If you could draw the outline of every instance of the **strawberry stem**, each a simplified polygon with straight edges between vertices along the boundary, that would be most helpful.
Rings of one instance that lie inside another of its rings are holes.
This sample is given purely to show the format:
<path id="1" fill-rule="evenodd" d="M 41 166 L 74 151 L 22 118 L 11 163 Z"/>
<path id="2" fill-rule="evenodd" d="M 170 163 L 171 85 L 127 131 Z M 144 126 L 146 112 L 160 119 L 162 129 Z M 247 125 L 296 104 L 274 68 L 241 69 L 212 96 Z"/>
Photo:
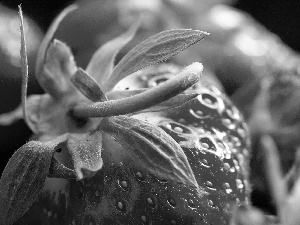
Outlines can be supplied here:
<path id="1" fill-rule="evenodd" d="M 81 118 L 84 117 L 107 117 L 112 116 L 123 115 L 131 113 L 145 109 L 158 104 L 167 100 L 179 94 L 199 81 L 203 70 L 203 67 L 201 63 L 194 63 L 187 67 L 180 73 L 173 78 L 162 84 L 158 86 L 136 95 L 129 97 L 121 99 L 102 102 L 91 104 L 79 104 L 73 107 L 72 116 Z"/>

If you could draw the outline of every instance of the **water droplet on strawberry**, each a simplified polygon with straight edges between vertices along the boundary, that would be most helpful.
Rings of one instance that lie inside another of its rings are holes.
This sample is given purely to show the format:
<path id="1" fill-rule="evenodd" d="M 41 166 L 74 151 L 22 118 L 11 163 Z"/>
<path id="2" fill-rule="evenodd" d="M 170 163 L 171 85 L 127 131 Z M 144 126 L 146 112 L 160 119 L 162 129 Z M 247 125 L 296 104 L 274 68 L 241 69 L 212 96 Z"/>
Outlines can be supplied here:
<path id="1" fill-rule="evenodd" d="M 224 169 L 226 170 L 230 170 L 231 166 L 227 163 L 222 164 L 224 165 Z"/>
<path id="2" fill-rule="evenodd" d="M 233 172 L 237 172 L 236 171 L 235 167 L 231 167 L 230 170 L 230 172 L 235 173 Z"/>
<path id="3" fill-rule="evenodd" d="M 236 179 L 236 184 L 238 189 L 242 189 L 244 186 L 243 182 L 239 179 Z"/>
<path id="4" fill-rule="evenodd" d="M 234 191 L 230 188 L 229 188 L 225 190 L 227 194 L 230 194 Z"/>

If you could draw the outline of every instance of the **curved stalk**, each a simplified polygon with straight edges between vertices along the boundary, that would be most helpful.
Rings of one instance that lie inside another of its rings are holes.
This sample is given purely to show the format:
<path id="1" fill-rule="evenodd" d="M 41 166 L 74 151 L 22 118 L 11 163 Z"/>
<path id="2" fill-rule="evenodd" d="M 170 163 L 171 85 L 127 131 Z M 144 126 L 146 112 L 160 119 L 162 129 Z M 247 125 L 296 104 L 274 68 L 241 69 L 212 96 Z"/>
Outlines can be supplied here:
<path id="1" fill-rule="evenodd" d="M 158 104 L 167 100 L 179 94 L 199 81 L 203 70 L 203 67 L 201 63 L 194 63 L 187 67 L 180 73 L 173 78 L 169 80 L 165 83 L 141 93 L 130 97 L 121 99 L 102 102 L 91 104 L 79 104 L 74 106 L 72 114 L 76 117 L 80 118 L 91 117 L 107 117 L 112 116 L 123 115 L 134 112 L 139 111 Z"/>

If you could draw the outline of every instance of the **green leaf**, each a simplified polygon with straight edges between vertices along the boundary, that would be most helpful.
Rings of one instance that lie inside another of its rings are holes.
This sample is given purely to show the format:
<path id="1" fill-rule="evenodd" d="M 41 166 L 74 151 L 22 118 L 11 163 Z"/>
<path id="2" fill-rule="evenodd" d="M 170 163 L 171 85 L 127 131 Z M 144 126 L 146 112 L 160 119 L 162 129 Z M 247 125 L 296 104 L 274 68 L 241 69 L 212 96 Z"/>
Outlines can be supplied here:
<path id="1" fill-rule="evenodd" d="M 73 92 L 74 88 L 70 81 L 71 76 L 75 74 L 77 70 L 77 67 L 72 53 L 69 47 L 64 43 L 58 40 L 54 40 L 50 45 L 47 51 L 43 69 L 44 76 L 42 78 L 48 93 L 52 95 L 56 99 L 61 99 L 65 94 Z"/>
<path id="2" fill-rule="evenodd" d="M 96 130 L 86 134 L 71 134 L 68 140 L 67 145 L 68 150 L 71 155 L 74 164 L 74 168 L 78 179 L 80 180 L 94 175 L 103 167 L 103 162 L 101 157 L 102 145 L 102 134 L 100 130 Z"/>
<path id="3" fill-rule="evenodd" d="M 160 128 L 140 120 L 124 116 L 119 116 L 115 117 L 111 117 L 103 119 L 100 125 L 101 130 L 111 135 L 123 146 L 129 157 L 131 157 L 136 163 L 140 165 L 158 178 L 197 188 L 198 188 L 198 185 L 188 161 L 183 151 L 177 142 L 176 142 Z"/>
<path id="4" fill-rule="evenodd" d="M 89 76 L 89 74 L 83 70 L 84 69 L 79 68 L 76 73 L 72 76 L 71 80 L 72 82 L 83 95 L 94 102 L 105 101 L 108 99 L 102 91 L 101 88 L 93 77 Z"/>
<path id="5" fill-rule="evenodd" d="M 159 63 L 168 59 L 196 43 L 205 37 L 208 33 L 196 30 L 186 29 L 178 29 L 172 30 L 164 31 L 147 39 L 138 45 L 125 55 L 122 59 L 116 66 L 113 71 L 111 75 L 108 79 L 103 86 L 105 92 L 110 90 L 121 80 L 125 77 L 145 67 Z"/>
<path id="6" fill-rule="evenodd" d="M 100 48 L 95 52 L 86 69 L 87 73 L 91 75 L 100 85 L 107 79 L 112 72 L 113 70 L 115 58 L 118 53 L 126 44 L 130 42 L 135 35 L 136 32 L 141 22 L 139 18 L 129 29 L 127 32 L 116 38 L 106 43 Z"/>
<path id="7" fill-rule="evenodd" d="M 46 52 L 48 48 L 49 44 L 53 38 L 54 34 L 58 27 L 61 22 L 65 16 L 76 9 L 77 9 L 77 5 L 73 4 L 64 9 L 55 19 L 48 30 L 42 42 L 37 54 L 37 58 L 35 70 L 35 74 L 38 81 L 45 91 L 54 96 L 56 96 L 55 89 L 52 91 L 53 88 L 49 88 L 48 85 L 47 78 L 45 74 L 44 75 L 43 67 L 46 55 Z"/>
<path id="8" fill-rule="evenodd" d="M 122 115 L 132 113 L 146 109 L 168 100 L 172 98 L 181 93 L 199 81 L 203 70 L 203 67 L 201 63 L 193 63 L 187 67 L 180 73 L 168 80 L 164 83 L 155 87 L 149 89 L 141 93 L 134 95 L 131 97 L 108 101 L 91 104 L 76 105 L 73 109 L 73 115 L 78 118 L 83 117 L 102 117 Z"/>
<path id="9" fill-rule="evenodd" d="M 198 94 L 194 93 L 192 94 L 178 94 L 178 95 L 163 102 L 145 109 L 140 111 L 134 112 L 136 113 L 153 112 L 166 110 L 168 109 L 177 107 L 185 103 L 186 103 L 196 97 L 197 97 Z M 127 98 L 144 92 L 148 89 L 139 89 L 135 90 L 114 91 L 108 93 L 107 96 L 109 100 Z"/>
<path id="10" fill-rule="evenodd" d="M 0 182 L 0 224 L 8 225 L 13 223 L 21 217 L 29 208 L 36 199 L 44 184 L 50 165 L 53 154 L 60 143 L 66 139 L 63 136 L 53 141 L 45 143 L 36 141 L 31 141 L 24 145 L 16 151 L 10 159 L 2 174 Z"/>

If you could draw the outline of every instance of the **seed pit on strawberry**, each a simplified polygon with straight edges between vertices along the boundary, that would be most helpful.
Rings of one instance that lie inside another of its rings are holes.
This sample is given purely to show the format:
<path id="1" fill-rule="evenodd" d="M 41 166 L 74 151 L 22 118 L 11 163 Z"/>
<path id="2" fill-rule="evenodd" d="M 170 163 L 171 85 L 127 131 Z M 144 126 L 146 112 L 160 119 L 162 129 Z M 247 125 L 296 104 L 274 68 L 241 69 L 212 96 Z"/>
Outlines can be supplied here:
<path id="1" fill-rule="evenodd" d="M 168 202 L 170 206 L 175 207 L 176 207 L 176 203 L 174 199 L 172 198 L 170 198 L 166 201 Z"/>
<path id="2" fill-rule="evenodd" d="M 117 209 L 123 211 L 127 210 L 126 209 L 126 205 L 120 201 L 118 201 L 117 204 Z"/>
<path id="3" fill-rule="evenodd" d="M 212 200 L 208 200 L 208 204 L 210 207 L 214 207 L 214 204 Z"/>
<path id="4" fill-rule="evenodd" d="M 148 197 L 147 199 L 147 203 L 151 206 L 154 207 L 155 206 L 154 202 L 152 198 Z"/>
<path id="5" fill-rule="evenodd" d="M 205 184 L 206 186 L 207 187 L 211 189 L 214 189 L 213 186 L 212 182 L 208 181 L 207 180 Z"/>
<path id="6" fill-rule="evenodd" d="M 128 184 L 127 181 L 124 180 L 120 181 L 121 180 L 118 181 L 121 188 L 122 187 L 123 189 L 127 189 L 128 188 Z"/>
<path id="7" fill-rule="evenodd" d="M 216 144 L 214 140 L 213 140 L 209 137 L 201 136 L 203 137 L 200 137 L 198 141 L 200 149 L 199 150 L 209 151 L 217 155 L 221 158 L 224 157 L 224 154 L 222 150 L 216 147 Z"/>
<path id="8" fill-rule="evenodd" d="M 183 124 L 175 122 L 162 122 L 160 125 L 160 127 L 162 127 L 166 128 L 170 131 L 174 132 L 178 134 L 185 134 L 189 135 L 190 134 L 194 134 L 195 132 L 191 130 L 191 129 L 186 126 L 183 125 Z"/>
<path id="9" fill-rule="evenodd" d="M 232 173 L 230 164 L 225 162 L 223 165 L 224 165 L 224 169 L 228 171 L 231 171 Z M 234 169 L 233 173 L 235 171 Z"/>
<path id="10" fill-rule="evenodd" d="M 224 188 L 225 189 L 229 189 L 230 187 L 229 183 L 225 183 L 222 185 Z"/>
<path id="11" fill-rule="evenodd" d="M 190 111 L 191 115 L 195 117 L 195 118 L 199 118 L 200 119 L 205 118 L 204 113 L 200 110 L 195 111 L 192 109 L 190 109 Z"/>
<path id="12" fill-rule="evenodd" d="M 144 177 L 142 173 L 140 172 L 136 172 L 135 175 L 138 180 L 143 181 L 144 181 Z"/>
<path id="13" fill-rule="evenodd" d="M 209 168 L 211 166 L 207 163 L 209 162 L 205 159 L 203 159 L 199 162 L 201 162 L 201 166 L 202 165 L 205 167 Z"/>
<path id="14" fill-rule="evenodd" d="M 218 108 L 219 107 L 218 102 L 218 100 L 213 96 L 211 95 L 213 94 L 211 94 L 204 93 L 200 95 L 199 97 L 199 99 L 201 95 L 202 100 L 201 98 L 202 101 L 203 99 L 203 103 L 209 107 L 216 108 Z"/>
<path id="15" fill-rule="evenodd" d="M 198 119 L 209 118 L 213 118 L 218 116 L 219 105 L 218 103 L 212 104 L 208 104 L 203 100 L 202 95 L 198 95 L 197 100 L 193 105 L 190 110 L 191 115 L 195 118 Z"/>

